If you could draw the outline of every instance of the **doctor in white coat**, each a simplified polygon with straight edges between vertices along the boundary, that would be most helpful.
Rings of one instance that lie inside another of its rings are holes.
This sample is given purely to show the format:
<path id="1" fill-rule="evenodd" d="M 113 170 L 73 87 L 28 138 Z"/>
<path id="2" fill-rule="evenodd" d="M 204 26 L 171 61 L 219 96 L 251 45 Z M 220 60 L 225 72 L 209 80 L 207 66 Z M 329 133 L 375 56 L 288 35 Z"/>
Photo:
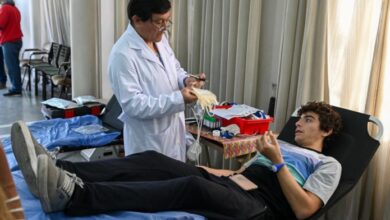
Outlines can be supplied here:
<path id="1" fill-rule="evenodd" d="M 180 66 L 164 34 L 165 31 L 170 24 L 171 12 L 171 5 L 169 0 L 130 0 L 127 11 L 130 22 L 125 32 L 118 40 L 113 47 L 109 59 L 108 71 L 113 91 L 121 106 L 122 112 L 119 118 L 124 124 L 124 136 L 125 154 L 128 155 L 148 150 L 156 151 L 178 160 L 185 161 L 186 149 L 186 133 L 184 115 L 185 104 L 194 102 L 198 99 L 192 92 L 191 86 L 202 87 L 204 83 L 205 73 L 199 74 L 200 80 L 187 76 L 185 71 Z"/>

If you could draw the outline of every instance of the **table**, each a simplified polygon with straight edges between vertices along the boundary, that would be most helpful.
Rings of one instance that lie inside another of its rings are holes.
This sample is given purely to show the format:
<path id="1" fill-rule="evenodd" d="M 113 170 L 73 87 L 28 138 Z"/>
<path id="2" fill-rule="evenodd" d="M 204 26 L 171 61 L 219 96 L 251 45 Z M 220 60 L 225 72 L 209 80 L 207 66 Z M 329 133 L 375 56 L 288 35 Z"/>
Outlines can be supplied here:
<path id="1" fill-rule="evenodd" d="M 222 168 L 226 168 L 226 162 L 230 163 L 228 164 L 230 169 L 232 165 L 232 159 L 239 157 L 246 156 L 250 157 L 251 153 L 256 152 L 256 147 L 258 146 L 261 135 L 242 135 L 238 136 L 228 139 L 220 137 L 216 137 L 212 136 L 212 130 L 206 128 L 202 128 L 200 135 L 200 141 L 206 146 L 205 151 L 206 149 L 207 165 L 209 166 L 211 165 L 210 156 L 208 151 L 208 147 L 212 147 L 222 152 L 222 155 L 225 160 L 222 161 Z M 197 128 L 196 124 L 189 124 L 191 125 L 186 125 L 187 131 L 196 136 L 197 134 Z"/>

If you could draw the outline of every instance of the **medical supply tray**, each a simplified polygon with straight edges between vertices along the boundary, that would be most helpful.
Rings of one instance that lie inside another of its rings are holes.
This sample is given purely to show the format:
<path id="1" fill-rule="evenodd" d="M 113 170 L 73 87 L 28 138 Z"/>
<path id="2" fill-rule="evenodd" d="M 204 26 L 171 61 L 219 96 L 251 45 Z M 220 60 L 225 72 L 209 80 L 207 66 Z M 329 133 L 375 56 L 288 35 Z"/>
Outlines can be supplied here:
<path id="1" fill-rule="evenodd" d="M 236 117 L 229 120 L 222 118 L 218 117 L 221 122 L 221 125 L 224 127 L 232 124 L 236 124 L 240 129 L 240 134 L 245 134 L 249 135 L 258 134 L 263 134 L 267 131 L 269 130 L 269 126 L 273 119 L 272 117 L 267 116 L 267 118 L 263 119 L 262 118 L 256 119 L 251 119 L 243 117 Z M 229 105 L 222 105 L 220 106 L 215 106 L 215 108 L 222 108 L 226 109 L 232 107 Z"/>
<path id="2" fill-rule="evenodd" d="M 228 120 L 224 119 L 220 119 L 222 120 L 222 126 L 227 126 L 233 124 L 237 124 L 240 129 L 240 133 L 242 134 L 246 134 L 250 135 L 255 134 L 263 134 L 267 131 L 269 130 L 269 125 L 273 120 L 273 118 L 259 119 L 250 119 L 238 117 Z"/>
<path id="3" fill-rule="evenodd" d="M 77 116 L 85 115 L 89 114 L 93 115 L 98 116 L 100 115 L 105 106 L 104 104 L 100 103 L 92 103 L 88 104 L 84 104 L 83 106 L 73 108 L 63 109 L 58 108 L 51 106 L 42 104 L 41 111 L 45 118 L 49 119 L 56 118 L 69 118 Z"/>

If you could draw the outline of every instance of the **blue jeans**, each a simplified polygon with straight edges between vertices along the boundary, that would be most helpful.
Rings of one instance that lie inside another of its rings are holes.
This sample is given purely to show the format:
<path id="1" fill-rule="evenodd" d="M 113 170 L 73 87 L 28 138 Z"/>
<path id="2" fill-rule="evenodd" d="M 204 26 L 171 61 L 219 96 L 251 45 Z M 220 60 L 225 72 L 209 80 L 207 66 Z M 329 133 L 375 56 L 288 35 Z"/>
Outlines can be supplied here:
<path id="1" fill-rule="evenodd" d="M 20 39 L 20 41 L 4 43 L 2 46 L 4 58 L 5 63 L 7 67 L 8 73 L 9 78 L 12 85 L 10 92 L 21 92 L 22 88 L 21 81 L 21 71 L 20 67 L 19 54 L 22 46 L 22 42 Z"/>
<path id="2" fill-rule="evenodd" d="M 1 46 L 0 47 L 0 83 L 1 83 L 5 84 L 7 80 L 7 77 L 5 72 L 4 61 L 3 50 Z"/>

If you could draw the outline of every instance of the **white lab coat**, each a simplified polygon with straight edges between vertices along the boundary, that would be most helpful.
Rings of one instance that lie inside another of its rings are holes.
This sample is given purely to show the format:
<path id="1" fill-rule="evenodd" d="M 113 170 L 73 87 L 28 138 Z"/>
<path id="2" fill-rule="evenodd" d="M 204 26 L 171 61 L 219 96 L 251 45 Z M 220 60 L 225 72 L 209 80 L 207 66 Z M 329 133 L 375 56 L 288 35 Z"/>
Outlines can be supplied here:
<path id="1" fill-rule="evenodd" d="M 185 139 L 185 129 L 184 114 L 185 104 L 180 89 L 184 87 L 183 82 L 186 73 L 180 66 L 165 36 L 163 37 L 162 41 L 156 44 L 164 64 L 164 66 L 159 59 L 146 44 L 130 24 L 125 32 L 114 45 L 110 54 L 108 68 L 109 76 L 113 90 L 122 108 L 122 112 L 119 118 L 124 124 L 124 136 L 125 154 L 128 155 L 148 150 L 153 150 L 164 154 L 178 160 L 185 161 L 185 154 L 186 150 Z"/>

